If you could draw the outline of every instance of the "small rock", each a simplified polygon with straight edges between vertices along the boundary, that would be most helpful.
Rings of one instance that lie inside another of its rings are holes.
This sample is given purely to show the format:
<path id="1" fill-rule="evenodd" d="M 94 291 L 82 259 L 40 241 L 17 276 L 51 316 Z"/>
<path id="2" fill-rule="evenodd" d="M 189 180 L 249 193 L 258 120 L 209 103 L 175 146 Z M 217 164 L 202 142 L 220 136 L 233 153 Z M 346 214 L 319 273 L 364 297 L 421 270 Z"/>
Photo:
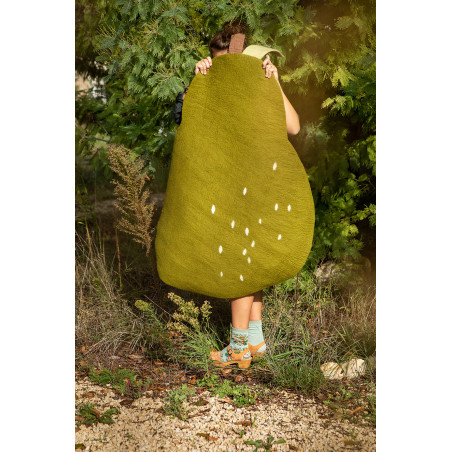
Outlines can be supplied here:
<path id="1" fill-rule="evenodd" d="M 320 366 L 320 368 L 325 377 L 326 378 L 330 380 L 338 380 L 344 378 L 344 372 L 342 368 L 340 367 L 338 363 L 334 362 L 329 362 L 324 364 Z"/>
<path id="2" fill-rule="evenodd" d="M 365 373 L 365 364 L 364 360 L 360 359 L 353 359 L 341 365 L 344 370 L 345 374 L 347 378 L 352 378 L 356 377 Z"/>
<path id="3" fill-rule="evenodd" d="M 365 373 L 365 364 L 364 360 L 360 359 L 352 359 L 344 363 L 340 364 L 334 362 L 330 362 L 323 364 L 320 368 L 326 379 L 337 380 L 345 378 L 354 378 L 361 375 Z"/>

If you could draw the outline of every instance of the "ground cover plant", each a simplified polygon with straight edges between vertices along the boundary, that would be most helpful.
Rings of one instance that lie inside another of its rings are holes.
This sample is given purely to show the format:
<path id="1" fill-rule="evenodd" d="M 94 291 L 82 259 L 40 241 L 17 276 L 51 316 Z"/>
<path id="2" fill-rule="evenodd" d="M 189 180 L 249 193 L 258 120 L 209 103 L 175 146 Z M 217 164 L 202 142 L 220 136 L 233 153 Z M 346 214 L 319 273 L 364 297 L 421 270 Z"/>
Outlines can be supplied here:
<path id="1" fill-rule="evenodd" d="M 187 420 L 189 410 L 186 405 L 187 399 L 195 394 L 195 390 L 191 388 L 184 384 L 180 388 L 174 389 L 169 393 L 165 399 L 167 402 L 163 408 L 165 413 L 169 415 L 175 416 L 183 420 Z"/>
<path id="2" fill-rule="evenodd" d="M 122 394 L 131 398 L 140 398 L 142 395 L 143 388 L 146 389 L 151 383 L 150 379 L 144 380 L 139 380 L 134 372 L 129 369 L 116 369 L 115 371 L 111 371 L 108 369 L 104 369 L 100 370 L 92 369 L 88 375 L 90 380 L 100 385 L 105 385 L 110 384 L 113 388 L 118 390 Z"/>
<path id="3" fill-rule="evenodd" d="M 232 399 L 234 404 L 239 407 L 252 404 L 256 401 L 256 393 L 251 389 L 245 385 L 239 385 L 228 379 L 221 381 L 217 373 L 207 373 L 201 380 L 197 380 L 197 384 L 202 387 L 204 387 L 209 390 L 212 394 L 217 395 L 221 398 L 228 397 Z"/>
<path id="4" fill-rule="evenodd" d="M 273 436 L 269 436 L 266 440 L 249 440 L 245 441 L 245 444 L 256 446 L 253 452 L 258 452 L 260 448 L 266 450 L 264 451 L 269 451 L 271 450 L 273 445 L 280 444 L 287 442 L 283 439 L 276 440 L 275 441 Z"/>
<path id="5" fill-rule="evenodd" d="M 76 419 L 80 424 L 91 425 L 98 424 L 96 423 L 110 424 L 114 423 L 112 416 L 121 413 L 118 409 L 113 407 L 108 409 L 103 413 L 98 411 L 93 404 L 89 403 L 82 403 L 79 407 L 76 415 Z"/>

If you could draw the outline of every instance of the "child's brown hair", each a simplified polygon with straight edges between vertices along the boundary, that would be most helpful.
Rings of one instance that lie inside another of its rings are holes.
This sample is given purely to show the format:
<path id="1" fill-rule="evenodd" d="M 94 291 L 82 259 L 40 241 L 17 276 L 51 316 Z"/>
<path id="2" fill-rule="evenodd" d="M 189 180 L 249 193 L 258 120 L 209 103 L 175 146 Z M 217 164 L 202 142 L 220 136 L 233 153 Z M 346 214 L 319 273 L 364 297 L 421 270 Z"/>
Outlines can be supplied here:
<path id="1" fill-rule="evenodd" d="M 214 35 L 209 44 L 209 49 L 212 56 L 219 51 L 228 50 L 229 48 L 231 37 L 234 34 L 239 33 L 243 33 L 246 37 L 247 29 L 246 25 L 242 23 L 236 22 L 231 23 L 227 22 L 223 26 L 222 30 L 221 30 Z M 245 36 L 244 49 L 247 45 L 247 41 Z"/>

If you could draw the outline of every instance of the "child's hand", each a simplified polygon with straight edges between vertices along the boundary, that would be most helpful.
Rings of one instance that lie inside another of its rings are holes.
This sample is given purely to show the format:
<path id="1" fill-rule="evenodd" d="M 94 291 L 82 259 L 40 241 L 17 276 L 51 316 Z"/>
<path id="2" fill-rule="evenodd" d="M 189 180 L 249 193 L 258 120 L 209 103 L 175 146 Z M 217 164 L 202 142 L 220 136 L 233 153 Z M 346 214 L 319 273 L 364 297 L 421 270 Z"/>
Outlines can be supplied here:
<path id="1" fill-rule="evenodd" d="M 196 63 L 195 70 L 195 75 L 199 72 L 201 72 L 205 76 L 208 70 L 212 65 L 212 61 L 210 57 L 205 58 L 207 59 L 203 59 Z"/>
<path id="2" fill-rule="evenodd" d="M 278 79 L 278 72 L 276 67 L 271 62 L 268 54 L 267 54 L 262 66 L 265 70 L 265 77 L 270 78 L 273 73 L 277 81 Z M 195 76 L 199 71 L 205 76 L 212 65 L 212 61 L 210 57 L 205 58 L 207 59 L 203 59 L 196 63 L 195 70 Z"/>
<path id="3" fill-rule="evenodd" d="M 272 73 L 274 74 L 274 76 L 278 82 L 278 74 L 277 69 L 271 62 L 268 54 L 266 54 L 265 57 L 266 57 L 264 61 L 262 66 L 265 70 L 266 71 L 265 76 L 266 78 L 270 78 Z"/>

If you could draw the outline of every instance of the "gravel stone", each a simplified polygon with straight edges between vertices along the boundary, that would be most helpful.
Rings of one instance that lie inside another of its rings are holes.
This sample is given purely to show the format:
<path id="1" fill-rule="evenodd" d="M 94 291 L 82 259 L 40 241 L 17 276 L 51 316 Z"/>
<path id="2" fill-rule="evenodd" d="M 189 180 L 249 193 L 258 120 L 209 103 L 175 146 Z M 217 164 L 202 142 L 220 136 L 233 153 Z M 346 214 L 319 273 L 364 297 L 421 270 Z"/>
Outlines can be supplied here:
<path id="1" fill-rule="evenodd" d="M 109 408 L 115 407 L 120 410 L 120 414 L 112 416 L 115 422 L 111 425 L 101 424 L 90 426 L 76 424 L 75 441 L 85 445 L 85 451 L 226 451 L 253 451 L 255 447 L 244 443 L 248 440 L 266 440 L 270 434 L 275 440 L 285 439 L 286 443 L 273 446 L 272 451 L 316 451 L 320 452 L 353 450 L 368 451 L 376 451 L 376 435 L 374 427 L 366 423 L 356 425 L 343 418 L 335 419 L 327 407 L 310 398 L 282 391 L 268 402 L 262 402 L 246 407 L 237 408 L 206 391 L 190 398 L 188 406 L 190 410 L 189 419 L 185 421 L 165 415 L 161 409 L 165 403 L 164 399 L 168 391 L 149 391 L 129 405 L 121 406 L 121 399 L 111 388 L 98 386 L 85 377 L 76 379 L 76 411 L 79 404 L 86 402 L 92 403 L 102 413 Z M 239 422 L 253 420 L 256 416 L 254 427 L 235 424 Z M 192 403 L 201 399 L 208 400 L 208 405 L 196 406 Z M 210 440 L 197 434 L 210 434 Z M 83 396 L 89 392 L 95 393 L 94 397 Z M 245 432 L 240 439 L 240 433 L 243 429 Z"/>

